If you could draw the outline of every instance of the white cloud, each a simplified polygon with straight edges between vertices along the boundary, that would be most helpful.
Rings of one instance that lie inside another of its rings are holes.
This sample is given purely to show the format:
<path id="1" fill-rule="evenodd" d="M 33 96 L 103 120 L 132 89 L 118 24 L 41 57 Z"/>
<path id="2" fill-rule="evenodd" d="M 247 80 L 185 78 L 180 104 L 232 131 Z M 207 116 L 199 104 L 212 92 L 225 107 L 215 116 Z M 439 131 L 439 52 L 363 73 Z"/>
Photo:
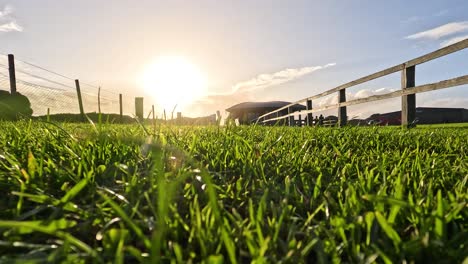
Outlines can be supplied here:
<path id="1" fill-rule="evenodd" d="M 443 25 L 432 29 L 420 32 L 407 36 L 406 39 L 425 39 L 436 40 L 452 35 L 463 32 L 468 31 L 468 21 L 462 21 L 460 22 L 454 22 Z"/>
<path id="2" fill-rule="evenodd" d="M 336 65 L 336 63 L 331 63 L 321 66 L 314 66 L 299 68 L 289 68 L 277 72 L 260 74 L 253 78 L 248 80 L 239 82 L 233 85 L 231 92 L 223 94 L 214 94 L 206 96 L 192 103 L 187 109 L 191 109 L 192 114 L 204 115 L 208 113 L 213 113 L 218 110 L 223 110 L 233 105 L 246 101 L 267 101 L 272 98 L 268 98 L 264 95 L 258 96 L 255 92 L 271 87 L 295 80 L 316 71 L 328 68 Z"/>
<path id="3" fill-rule="evenodd" d="M 462 35 L 464 36 L 459 36 L 448 39 L 444 41 L 440 44 L 441 47 L 445 47 L 456 43 L 461 41 L 465 39 L 468 39 L 468 35 Z"/>
<path id="4" fill-rule="evenodd" d="M 265 74 L 261 74 L 249 80 L 237 83 L 233 87 L 233 92 L 246 91 L 252 91 L 260 89 L 263 89 L 268 87 L 285 83 L 301 77 L 305 75 L 309 74 L 315 71 L 331 67 L 336 65 L 336 63 L 330 63 L 323 66 L 304 67 L 302 68 L 290 69 L 290 68 L 273 73 Z"/>
<path id="5" fill-rule="evenodd" d="M 386 88 L 380 88 L 376 90 L 364 89 L 360 90 L 354 93 L 352 92 L 346 92 L 346 100 L 349 101 L 361 98 L 364 98 L 375 95 L 380 95 L 392 92 L 396 91 L 394 90 L 396 89 Z M 331 95 L 322 99 L 317 103 L 319 107 L 323 107 L 329 105 L 337 104 L 338 102 L 338 96 L 336 95 Z"/>
<path id="6" fill-rule="evenodd" d="M 4 24 L 0 24 L 0 32 L 9 32 L 16 31 L 21 32 L 23 31 L 23 27 L 19 25 L 18 25 L 15 21 Z"/>
<path id="7" fill-rule="evenodd" d="M 0 11 L 0 19 L 6 17 L 7 17 L 11 14 L 13 13 L 13 8 L 11 6 L 7 5 L 7 7 L 6 5 L 2 11 Z"/>
<path id="8" fill-rule="evenodd" d="M 5 6 L 3 10 L 0 11 L 0 32 L 12 32 L 14 31 L 21 32 L 23 31 L 23 27 L 18 24 L 15 19 L 11 17 L 12 12 L 13 14 L 13 9 L 11 6 L 7 5 L 8 6 Z"/>

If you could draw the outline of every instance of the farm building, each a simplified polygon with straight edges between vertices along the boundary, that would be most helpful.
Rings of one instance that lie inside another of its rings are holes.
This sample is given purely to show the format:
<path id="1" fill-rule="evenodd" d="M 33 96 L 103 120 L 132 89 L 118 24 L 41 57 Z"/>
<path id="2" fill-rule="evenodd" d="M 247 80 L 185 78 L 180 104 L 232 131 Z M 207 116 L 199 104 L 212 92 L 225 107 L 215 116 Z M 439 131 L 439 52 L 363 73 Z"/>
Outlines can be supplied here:
<path id="1" fill-rule="evenodd" d="M 457 123 L 468 122 L 468 109 L 460 108 L 444 108 L 422 107 L 416 107 L 416 118 L 418 124 L 426 124 L 449 123 Z M 388 113 L 380 114 L 374 114 L 367 119 L 367 121 L 376 123 L 392 125 L 401 125 L 401 111 L 396 111 Z"/>
<path id="2" fill-rule="evenodd" d="M 245 102 L 232 106 L 225 111 L 229 112 L 229 117 L 233 119 L 238 119 L 240 124 L 249 124 L 253 122 L 260 116 L 269 112 L 290 104 L 290 102 L 280 101 L 272 101 L 268 102 Z M 291 107 L 293 111 L 305 110 L 306 108 L 305 106 L 296 104 Z M 288 113 L 288 109 L 284 109 L 279 112 L 280 115 L 285 115 Z"/>

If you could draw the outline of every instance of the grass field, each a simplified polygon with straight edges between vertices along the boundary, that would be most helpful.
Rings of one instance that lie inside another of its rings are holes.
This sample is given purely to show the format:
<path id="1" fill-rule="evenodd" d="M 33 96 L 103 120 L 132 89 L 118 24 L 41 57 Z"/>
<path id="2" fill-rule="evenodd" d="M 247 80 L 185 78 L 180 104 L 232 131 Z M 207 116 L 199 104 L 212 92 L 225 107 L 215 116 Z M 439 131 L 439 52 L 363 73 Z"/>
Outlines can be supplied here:
<path id="1" fill-rule="evenodd" d="M 14 123 L 0 122 L 0 189 L 3 193 L 0 203 L 0 263 L 26 259 L 32 262 L 181 263 L 337 263 L 410 262 L 423 263 L 462 263 L 468 255 L 468 130 L 464 127 L 425 127 L 408 130 L 386 127 L 316 128 L 262 127 L 143 127 L 139 125 L 56 124 L 24 121 Z"/>

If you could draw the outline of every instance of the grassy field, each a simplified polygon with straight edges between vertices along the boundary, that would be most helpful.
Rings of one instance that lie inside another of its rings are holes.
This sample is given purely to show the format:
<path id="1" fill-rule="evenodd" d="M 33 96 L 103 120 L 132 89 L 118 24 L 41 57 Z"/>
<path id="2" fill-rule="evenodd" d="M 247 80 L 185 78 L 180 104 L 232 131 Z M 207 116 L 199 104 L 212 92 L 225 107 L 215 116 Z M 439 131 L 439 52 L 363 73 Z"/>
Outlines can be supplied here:
<path id="1" fill-rule="evenodd" d="M 3 193 L 0 203 L 0 263 L 29 260 L 33 262 L 180 263 L 337 263 L 410 262 L 423 263 L 462 263 L 468 255 L 468 130 L 464 127 L 427 127 L 404 130 L 393 127 L 307 128 L 267 127 L 144 127 L 137 125 L 56 124 L 24 121 L 14 123 L 0 122 L 0 189 Z"/>

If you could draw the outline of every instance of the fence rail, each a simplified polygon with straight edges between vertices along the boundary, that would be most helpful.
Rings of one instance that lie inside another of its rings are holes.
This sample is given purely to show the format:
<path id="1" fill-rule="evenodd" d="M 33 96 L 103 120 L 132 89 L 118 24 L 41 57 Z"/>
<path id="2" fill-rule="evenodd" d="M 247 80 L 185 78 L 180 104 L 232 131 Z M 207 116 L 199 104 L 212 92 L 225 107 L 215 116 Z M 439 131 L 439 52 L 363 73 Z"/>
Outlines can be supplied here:
<path id="1" fill-rule="evenodd" d="M 308 97 L 299 100 L 258 117 L 256 121 L 260 123 L 270 123 L 284 119 L 289 120 L 288 124 L 292 125 L 294 116 L 298 114 L 307 116 L 307 124 L 312 126 L 312 113 L 338 108 L 338 121 L 339 125 L 346 125 L 347 121 L 347 106 L 365 103 L 398 97 L 402 97 L 402 111 L 401 122 L 403 126 L 408 126 L 412 124 L 416 117 L 416 99 L 415 95 L 418 93 L 442 89 L 462 85 L 468 84 L 468 75 L 458 77 L 434 83 L 415 86 L 415 66 L 447 55 L 464 49 L 468 47 L 468 38 L 456 43 L 400 64 L 371 74 L 341 85 L 321 93 Z M 401 83 L 401 90 L 381 95 L 375 95 L 350 101 L 346 101 L 346 89 L 400 71 L 402 72 Z M 338 91 L 338 103 L 318 108 L 313 108 L 313 100 L 337 93 Z M 293 112 L 291 109 L 292 105 L 306 103 L 306 110 Z M 280 115 L 280 111 L 288 109 L 288 114 Z"/>

